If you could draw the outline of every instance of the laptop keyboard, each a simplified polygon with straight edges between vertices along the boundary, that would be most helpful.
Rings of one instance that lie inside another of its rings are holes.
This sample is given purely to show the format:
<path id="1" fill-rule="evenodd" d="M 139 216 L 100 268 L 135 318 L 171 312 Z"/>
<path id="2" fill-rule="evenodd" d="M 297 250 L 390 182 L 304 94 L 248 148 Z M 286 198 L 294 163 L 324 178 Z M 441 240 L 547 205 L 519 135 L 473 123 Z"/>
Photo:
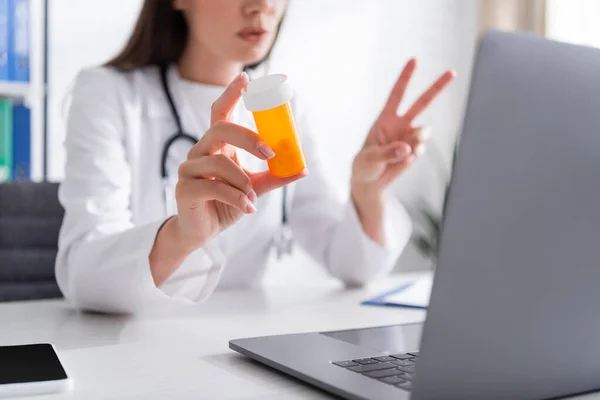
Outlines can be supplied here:
<path id="1" fill-rule="evenodd" d="M 418 352 L 411 352 L 407 353 L 390 355 L 334 362 L 332 364 L 373 379 L 406 391 L 411 391 L 412 387 L 413 376 L 418 358 Z"/>

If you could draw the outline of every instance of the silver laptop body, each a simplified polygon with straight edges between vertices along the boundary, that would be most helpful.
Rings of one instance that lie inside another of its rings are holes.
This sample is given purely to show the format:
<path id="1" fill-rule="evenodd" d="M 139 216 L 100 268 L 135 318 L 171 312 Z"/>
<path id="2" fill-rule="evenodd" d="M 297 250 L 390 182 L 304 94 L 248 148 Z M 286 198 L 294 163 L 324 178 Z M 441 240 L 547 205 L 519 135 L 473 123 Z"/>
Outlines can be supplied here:
<path id="1" fill-rule="evenodd" d="M 384 327 L 353 331 L 304 334 L 236 340 L 229 343 L 233 349 L 323 389 L 349 399 L 538 399 L 553 398 L 600 389 L 600 50 L 559 43 L 524 34 L 489 32 L 479 43 L 465 119 L 446 207 L 437 269 L 425 326 L 416 326 Z M 404 389 L 395 385 L 392 377 L 373 378 L 379 374 L 358 371 L 371 367 L 343 367 L 333 362 L 359 360 L 413 351 L 418 349 L 414 371 Z"/>

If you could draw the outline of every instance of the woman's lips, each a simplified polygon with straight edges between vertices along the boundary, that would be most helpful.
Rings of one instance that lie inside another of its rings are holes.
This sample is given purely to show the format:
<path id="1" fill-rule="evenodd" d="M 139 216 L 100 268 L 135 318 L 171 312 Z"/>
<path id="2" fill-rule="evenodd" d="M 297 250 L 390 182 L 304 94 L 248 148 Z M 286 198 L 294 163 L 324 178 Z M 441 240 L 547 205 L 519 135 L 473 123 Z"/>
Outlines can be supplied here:
<path id="1" fill-rule="evenodd" d="M 266 37 L 268 33 L 265 29 L 259 28 L 246 28 L 238 33 L 237 36 L 243 40 L 252 43 L 258 43 L 262 41 Z"/>

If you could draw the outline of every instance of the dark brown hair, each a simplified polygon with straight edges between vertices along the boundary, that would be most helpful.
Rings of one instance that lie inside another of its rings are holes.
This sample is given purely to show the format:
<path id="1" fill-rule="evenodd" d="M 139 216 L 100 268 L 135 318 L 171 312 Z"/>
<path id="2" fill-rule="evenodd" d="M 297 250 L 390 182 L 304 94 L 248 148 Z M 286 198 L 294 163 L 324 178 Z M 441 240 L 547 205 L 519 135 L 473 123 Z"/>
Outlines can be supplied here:
<path id="1" fill-rule="evenodd" d="M 179 61 L 183 54 L 189 37 L 189 27 L 182 11 L 172 8 L 172 0 L 145 0 L 133 31 L 126 44 L 119 54 L 105 64 L 123 71 L 130 71 L 147 66 L 158 65 L 166 65 Z M 245 67 L 251 69 L 259 65 L 262 61 L 253 65 Z M 280 23 L 277 36 L 281 27 Z M 265 58 L 269 58 L 270 52 Z"/>

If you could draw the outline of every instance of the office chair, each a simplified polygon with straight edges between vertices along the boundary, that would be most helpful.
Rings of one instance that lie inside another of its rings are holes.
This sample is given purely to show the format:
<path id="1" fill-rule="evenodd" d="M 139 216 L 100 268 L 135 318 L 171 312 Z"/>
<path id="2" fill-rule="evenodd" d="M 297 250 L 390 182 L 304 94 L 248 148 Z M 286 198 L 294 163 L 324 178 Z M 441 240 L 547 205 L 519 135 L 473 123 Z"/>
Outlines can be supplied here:
<path id="1" fill-rule="evenodd" d="M 10 301 L 57 298 L 62 296 L 56 283 L 54 267 L 57 250 L 58 236 L 64 212 L 58 200 L 58 183 L 11 182 L 0 184 L 0 301 Z"/>

